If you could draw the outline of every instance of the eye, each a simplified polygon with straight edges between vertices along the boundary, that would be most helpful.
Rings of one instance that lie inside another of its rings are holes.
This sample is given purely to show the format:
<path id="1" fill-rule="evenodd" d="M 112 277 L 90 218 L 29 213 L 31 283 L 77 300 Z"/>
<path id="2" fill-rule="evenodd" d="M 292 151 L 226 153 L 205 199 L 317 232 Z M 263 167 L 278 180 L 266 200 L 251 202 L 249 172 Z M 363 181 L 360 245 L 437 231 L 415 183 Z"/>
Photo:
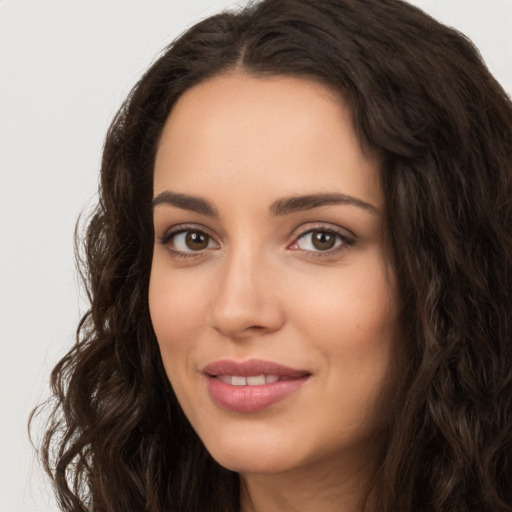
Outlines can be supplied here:
<path id="1" fill-rule="evenodd" d="M 171 251 L 178 253 L 187 253 L 200 252 L 209 249 L 214 249 L 218 248 L 218 244 L 214 241 L 212 237 L 205 232 L 197 229 L 182 229 L 169 233 L 162 241 L 163 244 L 168 246 Z"/>
<path id="2" fill-rule="evenodd" d="M 320 228 L 310 230 L 299 236 L 296 240 L 289 248 L 296 250 L 301 250 L 311 252 L 332 252 L 343 246 L 354 244 L 353 240 L 342 234 L 330 229 Z"/>

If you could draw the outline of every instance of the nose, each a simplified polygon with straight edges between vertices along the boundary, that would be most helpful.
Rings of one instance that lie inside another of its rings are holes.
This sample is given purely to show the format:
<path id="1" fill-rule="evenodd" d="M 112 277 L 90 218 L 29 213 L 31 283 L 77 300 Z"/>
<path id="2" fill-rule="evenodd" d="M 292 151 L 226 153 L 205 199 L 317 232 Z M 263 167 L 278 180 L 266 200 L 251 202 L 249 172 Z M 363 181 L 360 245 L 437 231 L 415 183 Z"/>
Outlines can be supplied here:
<path id="1" fill-rule="evenodd" d="M 245 339 L 271 333 L 280 329 L 284 322 L 284 312 L 277 298 L 274 274 L 268 262 L 254 251 L 248 251 L 233 253 L 224 263 L 218 278 L 218 291 L 213 300 L 211 311 L 210 323 L 213 328 L 225 336 L 234 339 Z"/>

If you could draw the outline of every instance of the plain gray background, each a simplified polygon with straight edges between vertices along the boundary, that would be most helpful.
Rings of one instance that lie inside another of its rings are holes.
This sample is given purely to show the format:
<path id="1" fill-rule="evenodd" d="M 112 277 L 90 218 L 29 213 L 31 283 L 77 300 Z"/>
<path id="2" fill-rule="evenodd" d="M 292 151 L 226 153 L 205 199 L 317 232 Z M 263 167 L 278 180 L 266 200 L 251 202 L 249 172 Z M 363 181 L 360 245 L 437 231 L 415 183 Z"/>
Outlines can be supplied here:
<path id="1" fill-rule="evenodd" d="M 165 45 L 196 21 L 226 7 L 245 3 L 225 0 L 138 0 L 0 0 L 0 402 L 0 512 L 43 512 L 57 510 L 47 483 L 41 473 L 28 440 L 26 424 L 29 410 L 48 394 L 47 383 L 51 368 L 73 342 L 76 323 L 87 305 L 80 293 L 73 260 L 73 230 L 78 213 L 93 206 L 103 138 L 111 118 L 137 78 Z M 479 47 L 491 70 L 511 95 L 512 91 L 512 0 L 410 0 L 442 21 L 465 32 Z"/>

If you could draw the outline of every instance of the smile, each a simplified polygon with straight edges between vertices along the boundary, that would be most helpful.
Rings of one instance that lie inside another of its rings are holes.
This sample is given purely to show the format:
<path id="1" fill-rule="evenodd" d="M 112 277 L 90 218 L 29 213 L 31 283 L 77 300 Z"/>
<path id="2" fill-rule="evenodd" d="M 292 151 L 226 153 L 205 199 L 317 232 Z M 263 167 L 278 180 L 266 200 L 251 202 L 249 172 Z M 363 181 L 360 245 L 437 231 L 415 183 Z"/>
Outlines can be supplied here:
<path id="1" fill-rule="evenodd" d="M 241 361 L 221 360 L 206 366 L 203 371 L 206 378 L 206 387 L 211 398 L 216 405 L 224 409 L 236 412 L 256 412 L 283 400 L 298 391 L 311 376 L 310 372 L 294 369 L 268 361 L 256 360 Z"/>
<path id="2" fill-rule="evenodd" d="M 280 381 L 281 377 L 277 375 L 263 375 L 251 376 L 247 377 L 241 376 L 221 375 L 217 375 L 216 378 L 227 384 L 230 384 L 234 386 L 253 386 L 258 385 L 271 384 Z M 284 376 L 283 380 L 287 378 Z"/>

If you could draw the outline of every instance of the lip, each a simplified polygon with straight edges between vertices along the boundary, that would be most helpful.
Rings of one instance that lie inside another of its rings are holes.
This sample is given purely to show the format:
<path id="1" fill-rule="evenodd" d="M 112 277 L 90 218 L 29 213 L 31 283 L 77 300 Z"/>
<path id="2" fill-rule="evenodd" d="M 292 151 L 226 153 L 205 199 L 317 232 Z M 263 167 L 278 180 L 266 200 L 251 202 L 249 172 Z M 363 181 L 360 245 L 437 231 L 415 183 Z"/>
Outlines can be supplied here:
<path id="1" fill-rule="evenodd" d="M 237 412 L 253 412 L 261 410 L 283 400 L 298 391 L 307 380 L 311 377 L 311 373 L 305 370 L 296 369 L 269 361 L 254 359 L 239 361 L 224 359 L 207 365 L 202 371 L 206 379 L 206 387 L 211 398 L 218 406 L 224 409 Z M 237 386 L 224 382 L 217 377 L 221 375 L 226 375 L 246 377 L 262 375 L 275 375 L 285 380 L 259 385 L 247 385 Z"/>

